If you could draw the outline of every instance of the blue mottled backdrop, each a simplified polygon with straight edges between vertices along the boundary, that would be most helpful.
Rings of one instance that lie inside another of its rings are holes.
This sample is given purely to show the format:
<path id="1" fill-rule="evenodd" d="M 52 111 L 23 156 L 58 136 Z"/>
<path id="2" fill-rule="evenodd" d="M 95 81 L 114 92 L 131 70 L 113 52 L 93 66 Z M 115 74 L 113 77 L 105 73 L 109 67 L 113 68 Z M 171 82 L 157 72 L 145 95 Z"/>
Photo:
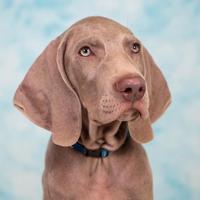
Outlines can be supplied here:
<path id="1" fill-rule="evenodd" d="M 98 0 L 94 1 L 84 0 L 51 0 L 47 1 L 41 0 L 0 0 L 0 7 L 0 200 L 37 200 L 42 199 L 41 177 L 44 166 L 44 157 L 46 147 L 50 134 L 46 131 L 36 126 L 29 121 L 12 107 L 12 98 L 16 88 L 23 78 L 31 64 L 50 40 L 62 32 L 74 22 L 79 19 L 91 15 L 102 15 L 114 19 L 131 28 L 134 32 L 143 42 L 152 54 L 164 73 L 171 89 L 173 98 L 173 102 L 166 114 L 154 125 L 156 136 L 154 141 L 149 144 L 145 145 L 151 162 L 154 176 L 154 191 L 156 200 L 200 200 L 200 194 L 200 80 L 200 0 L 177 0 L 173 1 L 139 0 Z"/>

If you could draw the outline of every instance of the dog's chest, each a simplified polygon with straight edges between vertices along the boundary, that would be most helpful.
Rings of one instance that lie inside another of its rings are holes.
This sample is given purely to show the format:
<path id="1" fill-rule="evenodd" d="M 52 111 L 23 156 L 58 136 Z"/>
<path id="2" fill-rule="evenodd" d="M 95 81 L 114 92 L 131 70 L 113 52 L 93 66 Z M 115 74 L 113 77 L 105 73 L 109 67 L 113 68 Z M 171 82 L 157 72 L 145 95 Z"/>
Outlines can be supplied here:
<path id="1" fill-rule="evenodd" d="M 60 200 L 64 199 L 68 200 L 103 200 L 101 199 L 108 200 L 114 199 L 117 200 L 123 200 L 134 199 L 130 197 L 135 196 L 134 189 L 130 183 L 130 180 L 127 179 L 130 185 L 127 185 L 127 183 L 122 184 L 120 175 L 114 177 L 111 173 L 110 177 L 105 171 L 98 171 L 94 174 L 86 175 L 79 174 L 78 172 L 72 176 L 73 172 L 68 174 L 64 173 L 60 176 L 56 169 L 49 177 L 49 191 L 51 198 L 55 200 L 59 199 Z"/>
<path id="2" fill-rule="evenodd" d="M 138 161 L 138 157 L 130 156 L 110 156 L 106 158 L 100 159 L 86 157 L 72 149 L 67 150 L 63 149 L 62 150 L 51 152 L 50 150 L 47 154 L 47 161 L 43 179 L 44 196 L 50 196 L 43 199 L 64 200 L 91 200 L 109 200 L 113 199 L 118 200 L 138 200 L 150 200 L 152 194 L 151 181 L 151 173 L 147 161 L 141 160 L 141 155 Z M 143 197 L 144 194 L 148 194 L 148 198 Z M 141 168 L 141 162 L 144 162 Z M 131 155 L 134 155 L 133 151 Z"/>

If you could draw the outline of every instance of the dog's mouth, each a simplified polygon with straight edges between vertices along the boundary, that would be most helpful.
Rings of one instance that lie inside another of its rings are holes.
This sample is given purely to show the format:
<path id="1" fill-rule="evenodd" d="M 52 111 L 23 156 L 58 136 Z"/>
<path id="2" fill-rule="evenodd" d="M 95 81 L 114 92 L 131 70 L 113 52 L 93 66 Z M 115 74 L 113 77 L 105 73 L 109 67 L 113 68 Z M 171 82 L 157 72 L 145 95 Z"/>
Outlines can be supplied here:
<path id="1" fill-rule="evenodd" d="M 118 121 L 122 121 L 120 122 L 125 121 L 133 121 L 139 117 L 141 117 L 141 112 L 136 109 L 129 109 L 129 110 L 124 112 L 119 116 Z"/>
<path id="2" fill-rule="evenodd" d="M 136 101 L 131 104 L 130 103 L 126 103 L 122 104 L 120 111 L 121 111 L 118 116 L 117 120 L 122 121 L 133 121 L 137 119 L 139 117 L 143 119 L 146 119 L 148 116 L 148 110 L 147 106 L 144 102 L 140 101 Z"/>
<path id="3" fill-rule="evenodd" d="M 100 103 L 99 112 L 100 110 L 99 115 L 94 113 L 93 114 L 94 117 L 92 118 L 99 118 L 97 119 L 103 124 L 109 123 L 115 121 L 132 121 L 140 117 L 145 120 L 148 116 L 148 101 L 146 104 L 146 101 L 144 99 L 133 102 L 129 101 L 122 101 L 120 102 L 116 99 L 107 95 L 106 95 L 101 98 Z"/>

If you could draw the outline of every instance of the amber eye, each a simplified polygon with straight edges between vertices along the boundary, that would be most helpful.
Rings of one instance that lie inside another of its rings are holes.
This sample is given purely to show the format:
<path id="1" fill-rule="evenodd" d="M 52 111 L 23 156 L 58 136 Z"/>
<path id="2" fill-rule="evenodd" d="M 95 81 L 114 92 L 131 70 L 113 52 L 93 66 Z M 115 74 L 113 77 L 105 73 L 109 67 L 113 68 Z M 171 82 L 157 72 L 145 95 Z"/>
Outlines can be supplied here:
<path id="1" fill-rule="evenodd" d="M 89 57 L 87 56 L 91 55 L 91 51 L 89 47 L 87 46 L 82 47 L 79 51 L 79 54 L 84 57 Z"/>
<path id="2" fill-rule="evenodd" d="M 140 44 L 136 42 L 131 45 L 131 49 L 133 53 L 138 53 L 140 50 Z"/>

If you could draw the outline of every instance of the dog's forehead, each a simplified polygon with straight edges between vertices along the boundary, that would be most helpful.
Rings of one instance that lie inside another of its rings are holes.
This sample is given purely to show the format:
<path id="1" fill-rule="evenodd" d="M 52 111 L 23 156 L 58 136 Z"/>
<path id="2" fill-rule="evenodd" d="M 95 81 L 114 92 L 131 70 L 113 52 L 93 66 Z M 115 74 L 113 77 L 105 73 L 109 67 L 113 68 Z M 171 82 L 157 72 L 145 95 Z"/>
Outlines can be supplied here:
<path id="1" fill-rule="evenodd" d="M 95 34 L 95 35 L 104 36 L 104 38 L 109 38 L 107 37 L 113 38 L 123 36 L 123 35 L 134 36 L 132 32 L 126 27 L 122 25 L 117 22 L 107 18 L 101 17 L 87 17 L 89 18 L 85 18 L 72 25 L 70 29 L 73 30 L 75 37 L 78 33 L 78 37 L 84 36 L 88 37 L 87 36 Z"/>

